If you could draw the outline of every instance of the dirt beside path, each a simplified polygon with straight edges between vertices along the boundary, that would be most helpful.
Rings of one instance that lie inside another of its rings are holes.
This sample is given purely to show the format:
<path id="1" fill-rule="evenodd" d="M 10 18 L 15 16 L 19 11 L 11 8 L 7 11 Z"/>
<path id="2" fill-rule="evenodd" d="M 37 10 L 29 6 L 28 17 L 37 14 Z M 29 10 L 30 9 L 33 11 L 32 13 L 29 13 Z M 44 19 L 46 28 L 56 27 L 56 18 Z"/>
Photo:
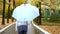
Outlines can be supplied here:
<path id="1" fill-rule="evenodd" d="M 50 26 L 40 25 L 38 26 L 44 29 L 52 34 L 60 34 L 60 26 Z"/>
<path id="2" fill-rule="evenodd" d="M 9 23 L 7 23 L 7 19 L 5 19 L 5 25 L 2 25 L 2 18 L 0 18 L 0 30 L 13 22 L 11 21 L 13 20 L 9 19 Z"/>

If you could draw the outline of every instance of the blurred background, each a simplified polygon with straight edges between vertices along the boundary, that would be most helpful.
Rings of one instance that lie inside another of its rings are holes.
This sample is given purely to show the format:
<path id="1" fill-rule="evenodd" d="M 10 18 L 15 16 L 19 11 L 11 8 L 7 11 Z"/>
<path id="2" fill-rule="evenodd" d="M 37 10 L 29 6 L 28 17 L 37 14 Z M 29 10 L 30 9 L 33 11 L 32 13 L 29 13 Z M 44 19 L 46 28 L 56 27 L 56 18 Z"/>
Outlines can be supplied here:
<path id="1" fill-rule="evenodd" d="M 30 0 L 32 5 L 33 5 L 39 8 L 39 10 L 40 16 L 36 18 L 33 20 L 35 24 L 49 32 L 53 34 L 60 34 L 60 0 Z M 0 0 L 0 30 L 10 24 L 16 21 L 15 20 L 13 17 L 12 19 L 12 16 L 13 10 L 18 6 L 19 6 L 25 2 L 25 0 Z"/>
<path id="2" fill-rule="evenodd" d="M 60 0 L 32 0 L 31 3 L 33 5 L 39 8 L 39 10 L 40 16 L 33 20 L 35 21 L 37 25 L 60 25 Z M 0 0 L 0 25 L 2 26 L 7 24 L 7 25 L 13 22 L 14 22 L 14 18 L 12 18 L 12 14 L 14 9 L 15 8 L 20 5 L 24 3 L 24 0 Z"/>

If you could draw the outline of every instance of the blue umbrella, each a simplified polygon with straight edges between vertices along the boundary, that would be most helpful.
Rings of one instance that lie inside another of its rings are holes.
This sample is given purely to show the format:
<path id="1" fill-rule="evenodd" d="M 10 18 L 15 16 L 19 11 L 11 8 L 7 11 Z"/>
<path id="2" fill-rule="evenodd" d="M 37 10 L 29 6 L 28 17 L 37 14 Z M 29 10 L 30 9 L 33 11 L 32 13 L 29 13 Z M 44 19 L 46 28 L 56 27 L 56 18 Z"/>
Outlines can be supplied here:
<path id="1" fill-rule="evenodd" d="M 39 16 L 39 9 L 36 7 L 29 4 L 23 4 L 19 6 L 14 9 L 12 16 L 14 18 L 18 21 L 31 21 L 37 17 Z"/>

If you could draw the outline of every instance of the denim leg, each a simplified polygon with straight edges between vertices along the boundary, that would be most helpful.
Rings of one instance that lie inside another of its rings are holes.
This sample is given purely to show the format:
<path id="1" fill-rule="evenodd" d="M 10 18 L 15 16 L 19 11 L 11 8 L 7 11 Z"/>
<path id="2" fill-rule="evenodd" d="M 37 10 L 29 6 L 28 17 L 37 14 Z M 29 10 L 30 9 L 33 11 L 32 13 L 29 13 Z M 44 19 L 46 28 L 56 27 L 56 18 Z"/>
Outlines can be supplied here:
<path id="1" fill-rule="evenodd" d="M 23 25 L 22 26 L 18 26 L 17 28 L 18 30 L 18 34 L 26 34 L 27 32 L 27 26 Z"/>
<path id="2" fill-rule="evenodd" d="M 22 31 L 18 32 L 18 34 L 26 34 L 28 32 L 26 31 Z"/>
<path id="3" fill-rule="evenodd" d="M 26 34 L 27 32 L 28 31 L 23 31 L 23 34 Z"/>
<path id="4" fill-rule="evenodd" d="M 18 34 L 22 34 L 22 31 L 18 31 Z"/>

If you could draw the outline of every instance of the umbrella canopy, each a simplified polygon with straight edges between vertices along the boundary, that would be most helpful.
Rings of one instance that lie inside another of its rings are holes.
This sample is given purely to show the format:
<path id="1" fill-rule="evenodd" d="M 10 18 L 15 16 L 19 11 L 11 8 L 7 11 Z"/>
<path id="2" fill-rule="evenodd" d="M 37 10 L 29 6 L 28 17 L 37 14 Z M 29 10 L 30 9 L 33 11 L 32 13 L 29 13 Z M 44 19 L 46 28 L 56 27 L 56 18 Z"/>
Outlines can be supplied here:
<path id="1" fill-rule="evenodd" d="M 39 9 L 36 7 L 29 4 L 23 4 L 15 8 L 13 12 L 12 17 L 19 21 L 31 21 L 35 18 L 39 16 Z"/>

